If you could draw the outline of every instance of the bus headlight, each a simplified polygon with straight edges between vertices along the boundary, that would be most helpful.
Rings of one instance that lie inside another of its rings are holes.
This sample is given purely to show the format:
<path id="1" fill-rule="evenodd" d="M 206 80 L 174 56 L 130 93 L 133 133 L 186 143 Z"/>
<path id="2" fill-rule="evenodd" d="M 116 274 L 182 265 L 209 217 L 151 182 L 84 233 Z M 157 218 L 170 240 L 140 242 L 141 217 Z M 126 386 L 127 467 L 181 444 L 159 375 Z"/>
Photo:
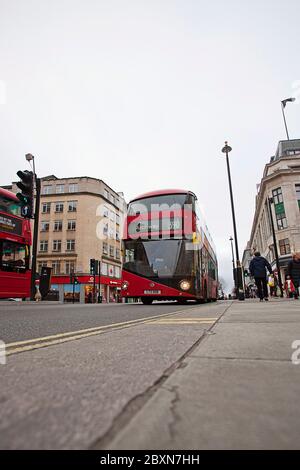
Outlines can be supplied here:
<path id="1" fill-rule="evenodd" d="M 129 285 L 129 282 L 127 281 L 123 281 L 121 288 L 122 286 L 122 290 L 127 290 Z"/>
<path id="2" fill-rule="evenodd" d="M 181 290 L 185 291 L 189 290 L 191 286 L 190 282 L 186 280 L 183 280 L 180 282 L 180 286 Z"/>

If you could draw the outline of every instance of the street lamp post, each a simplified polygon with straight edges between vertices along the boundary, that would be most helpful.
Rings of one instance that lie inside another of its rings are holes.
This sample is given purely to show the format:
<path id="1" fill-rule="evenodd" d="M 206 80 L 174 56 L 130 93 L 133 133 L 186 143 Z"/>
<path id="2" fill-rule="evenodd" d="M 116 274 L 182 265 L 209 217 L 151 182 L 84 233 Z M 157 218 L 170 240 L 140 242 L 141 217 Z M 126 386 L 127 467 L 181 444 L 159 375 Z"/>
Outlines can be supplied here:
<path id="1" fill-rule="evenodd" d="M 226 140 L 225 145 L 222 149 L 222 152 L 226 154 L 226 158 L 228 178 L 230 195 L 232 215 L 234 234 L 236 254 L 236 278 L 237 298 L 241 301 L 245 300 L 244 289 L 243 290 L 242 270 L 240 261 L 239 256 L 238 242 L 236 224 L 234 205 L 233 196 L 232 184 L 231 179 L 230 168 L 228 154 L 232 149 L 228 144 Z"/>
<path id="2" fill-rule="evenodd" d="M 31 275 L 31 300 L 35 300 L 36 289 L 35 285 L 36 277 L 37 253 L 38 233 L 39 218 L 40 200 L 41 183 L 35 172 L 35 162 L 33 154 L 26 154 L 25 158 L 28 162 L 33 161 L 33 169 L 35 184 L 36 193 L 34 215 L 34 228 L 33 239 L 32 252 Z"/>
<path id="3" fill-rule="evenodd" d="M 270 217 L 272 233 L 273 239 L 274 251 L 278 276 L 278 280 L 279 286 L 281 293 L 281 297 L 283 297 L 283 288 L 281 274 L 279 261 L 279 257 L 278 253 L 276 236 L 275 232 L 273 216 L 272 211 L 272 204 L 274 201 L 272 197 L 268 199 L 268 204 Z"/>
<path id="4" fill-rule="evenodd" d="M 281 101 L 282 112 L 284 121 L 285 128 L 287 136 L 287 140 L 290 140 L 288 130 L 285 114 L 285 112 L 284 110 L 286 106 L 287 102 L 294 102 L 295 100 L 296 99 L 292 97 Z"/>
<path id="5" fill-rule="evenodd" d="M 232 260 L 233 270 L 233 276 L 235 289 L 237 288 L 236 281 L 236 272 L 235 265 L 234 252 L 233 243 L 233 239 L 231 236 L 229 239 L 231 243 Z"/>

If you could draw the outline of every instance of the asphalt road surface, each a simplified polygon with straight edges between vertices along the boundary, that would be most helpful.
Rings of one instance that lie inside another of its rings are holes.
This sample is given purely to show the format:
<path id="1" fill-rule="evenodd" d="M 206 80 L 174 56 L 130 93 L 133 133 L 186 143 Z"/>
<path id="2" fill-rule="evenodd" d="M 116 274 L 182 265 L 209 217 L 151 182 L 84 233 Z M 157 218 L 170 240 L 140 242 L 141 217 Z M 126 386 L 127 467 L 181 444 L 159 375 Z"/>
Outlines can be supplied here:
<path id="1" fill-rule="evenodd" d="M 6 364 L 0 366 L 0 449 L 74 449 L 104 448 L 110 440 L 130 420 L 132 415 L 142 406 L 176 367 L 182 366 L 184 357 L 209 334 L 217 321 L 231 304 L 230 302 L 219 302 L 214 304 L 198 305 L 192 304 L 184 306 L 170 303 L 158 303 L 148 307 L 140 304 L 82 305 L 0 304 L 0 339 L 6 343 Z"/>
<path id="2" fill-rule="evenodd" d="M 92 305 L 88 304 L 53 304 L 13 302 L 5 302 L 5 304 L 0 303 L 0 339 L 6 342 L 12 342 L 24 340 L 80 330 L 134 320 L 146 318 L 153 316 L 167 314 L 173 312 L 180 311 L 186 308 L 195 308 L 195 304 L 191 303 L 186 306 L 179 305 L 175 302 L 169 302 L 155 303 L 151 306 L 145 306 L 141 303 L 131 304 L 96 304 Z"/>

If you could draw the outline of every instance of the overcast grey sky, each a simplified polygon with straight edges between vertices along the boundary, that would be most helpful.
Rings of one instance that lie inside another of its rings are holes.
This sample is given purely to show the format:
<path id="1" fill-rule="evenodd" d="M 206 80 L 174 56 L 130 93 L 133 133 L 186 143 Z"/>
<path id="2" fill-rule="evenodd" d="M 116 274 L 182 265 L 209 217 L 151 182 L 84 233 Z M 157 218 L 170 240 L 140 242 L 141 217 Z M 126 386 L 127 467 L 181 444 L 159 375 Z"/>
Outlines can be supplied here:
<path id="1" fill-rule="evenodd" d="M 198 196 L 218 251 L 221 275 L 231 282 L 231 258 L 229 237 L 232 233 L 232 226 L 225 160 L 220 150 L 227 138 L 234 151 L 230 154 L 241 256 L 251 228 L 256 187 L 261 178 L 264 165 L 274 153 L 278 141 L 285 138 L 280 105 L 281 100 L 292 95 L 300 98 L 300 49 L 299 30 L 300 0 L 80 0 L 0 0 L 0 149 L 1 161 L 0 184 L 6 184 L 16 179 L 16 170 L 27 166 L 23 155 L 29 151 L 35 155 L 39 176 L 55 173 L 58 177 L 87 175 L 103 179 L 115 190 L 123 191 L 127 200 L 140 193 L 154 189 L 173 187 L 192 189 Z M 300 103 L 292 103 L 286 109 L 291 138 L 299 138 Z"/>

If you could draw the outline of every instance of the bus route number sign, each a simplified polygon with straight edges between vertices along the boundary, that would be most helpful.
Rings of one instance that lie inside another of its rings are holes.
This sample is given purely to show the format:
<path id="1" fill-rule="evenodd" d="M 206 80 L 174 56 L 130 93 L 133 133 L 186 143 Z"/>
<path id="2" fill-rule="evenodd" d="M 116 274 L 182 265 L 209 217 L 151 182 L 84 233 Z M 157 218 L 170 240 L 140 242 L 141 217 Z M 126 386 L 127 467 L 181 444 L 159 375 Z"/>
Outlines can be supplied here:
<path id="1" fill-rule="evenodd" d="M 182 229 L 182 217 L 177 217 L 173 219 L 167 218 L 163 218 L 160 223 L 159 219 L 154 220 L 150 220 L 134 221 L 129 224 L 128 229 L 129 234 L 132 235 L 139 233 L 145 233 L 165 231 L 173 231 Z"/>

